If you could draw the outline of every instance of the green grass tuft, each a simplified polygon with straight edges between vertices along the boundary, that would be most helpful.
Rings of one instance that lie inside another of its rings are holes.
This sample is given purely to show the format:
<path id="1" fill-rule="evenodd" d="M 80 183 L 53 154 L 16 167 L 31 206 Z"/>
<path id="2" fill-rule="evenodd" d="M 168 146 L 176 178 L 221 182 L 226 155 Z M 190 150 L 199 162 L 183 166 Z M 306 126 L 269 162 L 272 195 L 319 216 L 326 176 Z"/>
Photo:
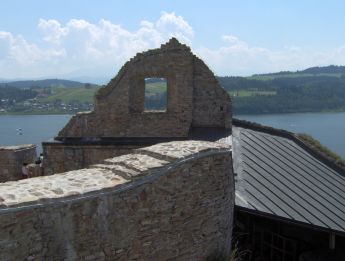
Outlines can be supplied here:
<path id="1" fill-rule="evenodd" d="M 303 142 L 310 146 L 314 149 L 320 152 L 329 158 L 333 160 L 334 160 L 335 163 L 344 168 L 345 168 L 345 161 L 342 157 L 335 153 L 325 146 L 321 144 L 318 140 L 314 139 L 311 135 L 303 133 L 304 134 L 297 134 L 297 138 L 301 140 Z"/>

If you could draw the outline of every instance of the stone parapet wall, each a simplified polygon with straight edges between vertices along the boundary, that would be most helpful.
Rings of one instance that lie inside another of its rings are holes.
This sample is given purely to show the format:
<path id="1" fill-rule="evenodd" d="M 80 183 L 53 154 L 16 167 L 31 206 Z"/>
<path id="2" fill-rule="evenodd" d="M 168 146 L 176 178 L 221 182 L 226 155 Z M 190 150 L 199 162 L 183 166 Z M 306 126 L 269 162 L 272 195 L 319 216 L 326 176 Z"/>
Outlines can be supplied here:
<path id="1" fill-rule="evenodd" d="M 230 254 L 234 199 L 234 186 L 230 148 L 220 144 L 208 142 L 189 141 L 165 143 L 137 150 L 131 154 L 105 160 L 102 164 L 95 165 L 90 168 L 44 177 L 5 183 L 0 188 L 0 260 L 158 260 L 208 260 L 213 257 L 226 257 Z"/>
<path id="2" fill-rule="evenodd" d="M 0 147 L 0 182 L 13 181 L 21 179 L 21 169 L 24 162 L 29 164 L 35 161 L 36 157 L 36 146 L 32 144 L 27 145 L 9 146 L 4 146 Z"/>
<path id="3" fill-rule="evenodd" d="M 43 164 L 44 170 L 44 175 L 50 175 L 79 169 L 86 168 L 93 164 L 100 163 L 105 159 L 131 153 L 135 149 L 139 148 L 142 146 L 128 145 L 112 145 L 105 146 L 99 145 L 73 145 L 53 143 L 45 142 L 47 143 L 43 143 L 44 153 L 44 160 Z"/>

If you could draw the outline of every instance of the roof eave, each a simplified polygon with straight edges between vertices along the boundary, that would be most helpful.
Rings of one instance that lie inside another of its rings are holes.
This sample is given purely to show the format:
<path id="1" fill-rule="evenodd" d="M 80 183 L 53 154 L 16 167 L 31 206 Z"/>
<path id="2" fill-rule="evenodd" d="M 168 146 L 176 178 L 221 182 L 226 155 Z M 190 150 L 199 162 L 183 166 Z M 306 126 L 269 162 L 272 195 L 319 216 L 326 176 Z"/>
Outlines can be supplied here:
<path id="1" fill-rule="evenodd" d="M 235 211 L 238 211 L 258 216 L 277 221 L 302 227 L 319 231 L 329 233 L 333 233 L 337 235 L 344 236 L 345 236 L 345 231 L 341 231 L 315 225 L 299 221 L 287 218 L 272 214 L 253 209 L 246 208 L 241 206 L 235 205 Z"/>

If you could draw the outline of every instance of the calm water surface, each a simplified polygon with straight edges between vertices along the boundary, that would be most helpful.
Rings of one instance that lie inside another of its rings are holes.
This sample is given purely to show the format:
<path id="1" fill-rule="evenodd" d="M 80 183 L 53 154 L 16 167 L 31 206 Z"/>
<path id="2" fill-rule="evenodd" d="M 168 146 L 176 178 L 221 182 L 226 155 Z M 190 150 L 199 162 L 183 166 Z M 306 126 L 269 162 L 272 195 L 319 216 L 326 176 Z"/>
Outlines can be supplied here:
<path id="1" fill-rule="evenodd" d="M 46 141 L 52 138 L 57 135 L 58 131 L 64 126 L 71 117 L 71 115 L 4 115 L 0 115 L 0 146 L 8 145 L 31 144 L 37 144 L 37 151 L 41 153 L 41 142 Z"/>
<path id="2" fill-rule="evenodd" d="M 344 158 L 345 158 L 345 111 L 340 113 L 307 113 L 287 114 L 265 115 L 239 115 L 237 118 L 255 122 L 265 125 L 287 130 L 298 133 L 307 133 L 319 140 L 323 144 Z"/>
<path id="3" fill-rule="evenodd" d="M 270 115 L 241 115 L 236 117 L 238 118 L 255 122 L 266 125 L 299 133 L 308 133 L 332 150 L 345 158 L 345 112 L 340 113 L 309 113 Z M 56 136 L 58 132 L 67 122 L 72 117 L 69 115 L 24 115 L 16 116 L 0 115 L 0 145 L 14 145 L 31 143 L 36 144 L 39 152 L 41 151 L 41 142 L 48 140 Z M 20 133 L 19 128 L 21 128 L 22 136 Z"/>

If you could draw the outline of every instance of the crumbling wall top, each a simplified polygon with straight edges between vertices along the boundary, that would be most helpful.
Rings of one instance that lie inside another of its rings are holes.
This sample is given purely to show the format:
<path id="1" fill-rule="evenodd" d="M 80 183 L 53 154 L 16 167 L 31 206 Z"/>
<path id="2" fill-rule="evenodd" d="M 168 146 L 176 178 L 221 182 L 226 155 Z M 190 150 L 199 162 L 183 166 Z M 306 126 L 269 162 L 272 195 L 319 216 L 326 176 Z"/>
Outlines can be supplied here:
<path id="1" fill-rule="evenodd" d="M 174 142 L 164 143 L 136 150 L 135 153 L 105 160 L 103 164 L 97 164 L 88 169 L 82 169 L 54 175 L 38 177 L 24 180 L 7 182 L 0 184 L 0 211 L 10 211 L 24 207 L 36 207 L 43 204 L 50 204 L 56 202 L 68 200 L 76 200 L 91 196 L 96 196 L 100 193 L 104 193 L 110 189 L 115 190 L 128 189 L 132 186 L 125 186 L 153 174 L 161 174 L 181 164 L 183 164 L 189 159 L 191 160 L 212 154 L 223 153 L 229 153 L 229 148 L 226 144 L 200 141 L 178 141 Z"/>

